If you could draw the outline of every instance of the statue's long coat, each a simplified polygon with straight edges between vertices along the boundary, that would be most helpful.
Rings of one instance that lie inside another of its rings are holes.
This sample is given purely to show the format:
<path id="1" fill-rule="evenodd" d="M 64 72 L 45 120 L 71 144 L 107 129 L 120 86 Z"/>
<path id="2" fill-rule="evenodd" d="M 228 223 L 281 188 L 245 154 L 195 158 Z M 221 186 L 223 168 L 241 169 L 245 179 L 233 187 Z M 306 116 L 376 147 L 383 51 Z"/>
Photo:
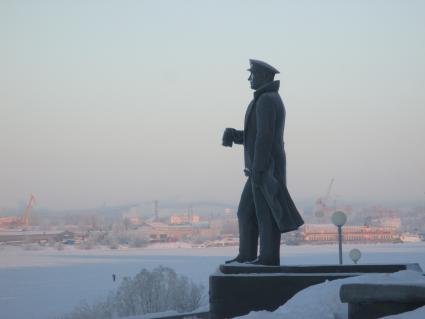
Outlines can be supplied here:
<path id="1" fill-rule="evenodd" d="M 246 112 L 244 130 L 235 132 L 234 141 L 235 143 L 244 145 L 244 151 L 245 167 L 251 172 L 260 172 L 262 176 L 259 186 L 272 212 L 274 218 L 279 228 L 282 233 L 291 231 L 296 229 L 304 223 L 287 189 L 286 182 L 286 160 L 284 148 L 283 137 L 285 118 L 285 109 L 282 100 L 278 93 L 279 85 L 279 81 L 273 81 L 254 92 L 254 98 L 249 105 Z"/>

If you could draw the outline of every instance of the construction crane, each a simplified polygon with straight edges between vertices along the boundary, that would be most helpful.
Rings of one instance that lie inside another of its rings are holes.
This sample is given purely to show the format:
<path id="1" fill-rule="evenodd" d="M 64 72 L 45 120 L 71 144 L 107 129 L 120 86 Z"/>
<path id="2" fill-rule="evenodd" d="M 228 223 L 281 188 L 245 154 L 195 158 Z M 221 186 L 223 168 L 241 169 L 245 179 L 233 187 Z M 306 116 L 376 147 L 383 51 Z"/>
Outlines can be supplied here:
<path id="1" fill-rule="evenodd" d="M 35 202 L 35 198 L 33 194 L 32 195 L 31 193 L 30 198 L 26 207 L 23 218 L 22 219 L 22 225 L 24 226 L 28 226 L 29 224 L 29 218 L 30 212 L 32 207 Z"/>
<path id="2" fill-rule="evenodd" d="M 334 178 L 332 178 L 328 187 L 325 198 L 326 200 L 326 202 L 329 198 L 332 187 L 334 182 Z"/>
<path id="3" fill-rule="evenodd" d="M 0 217 L 0 227 L 9 227 L 14 228 L 20 226 L 29 226 L 29 220 L 30 212 L 32 207 L 35 202 L 35 198 L 33 194 L 31 194 L 27 205 L 23 215 L 22 217 L 14 215 L 12 216 L 6 216 Z"/>
<path id="4" fill-rule="evenodd" d="M 321 197 L 319 197 L 316 201 L 314 211 L 314 215 L 319 218 L 323 218 L 325 216 L 326 212 L 329 208 L 328 204 L 332 187 L 334 182 L 334 178 L 332 178 L 330 182 L 325 195 Z"/>

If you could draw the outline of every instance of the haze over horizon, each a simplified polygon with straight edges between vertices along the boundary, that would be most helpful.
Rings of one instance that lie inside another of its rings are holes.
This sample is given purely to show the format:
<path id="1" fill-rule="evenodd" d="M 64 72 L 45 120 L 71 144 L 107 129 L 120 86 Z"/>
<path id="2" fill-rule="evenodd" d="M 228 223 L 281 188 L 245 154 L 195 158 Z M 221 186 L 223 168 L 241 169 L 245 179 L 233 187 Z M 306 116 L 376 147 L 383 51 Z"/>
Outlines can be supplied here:
<path id="1" fill-rule="evenodd" d="M 248 58 L 265 60 L 280 70 L 281 93 L 287 112 L 285 135 L 289 189 L 296 202 L 323 195 L 331 178 L 335 178 L 333 193 L 343 200 L 398 201 L 423 201 L 425 189 L 425 7 L 424 1 L 321 1 L 288 2 L 284 1 L 95 1 L 79 2 L 43 1 L 0 1 L 0 128 L 0 207 L 13 207 L 32 193 L 37 196 L 37 205 L 54 209 L 93 207 L 106 203 L 113 205 L 143 200 L 164 199 L 179 201 L 213 201 L 237 203 L 244 183 L 242 147 L 225 148 L 221 146 L 222 133 L 225 127 L 242 128 L 246 108 L 252 96 L 248 81 Z"/>

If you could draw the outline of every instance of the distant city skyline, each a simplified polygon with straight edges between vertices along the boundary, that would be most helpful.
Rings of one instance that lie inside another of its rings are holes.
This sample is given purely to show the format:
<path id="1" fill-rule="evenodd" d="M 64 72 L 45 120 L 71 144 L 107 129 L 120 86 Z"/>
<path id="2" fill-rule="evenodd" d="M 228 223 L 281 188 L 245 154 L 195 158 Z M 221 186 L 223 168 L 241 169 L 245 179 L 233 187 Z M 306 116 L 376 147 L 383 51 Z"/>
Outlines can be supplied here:
<path id="1" fill-rule="evenodd" d="M 244 183 L 242 147 L 225 148 L 221 146 L 222 132 L 227 126 L 242 129 L 245 110 L 252 96 L 248 81 L 248 58 L 263 59 L 280 70 L 281 92 L 286 108 L 285 146 L 287 153 L 288 185 L 296 203 L 323 195 L 332 177 L 336 179 L 332 193 L 345 201 L 399 202 L 412 201 L 423 203 L 425 194 L 425 1 L 300 1 L 93 1 L 77 2 L 42 1 L 0 1 L 0 168 L 0 207 L 15 207 L 32 193 L 37 197 L 37 206 L 59 210 L 122 204 L 156 199 L 180 202 L 207 201 L 237 203 Z"/>

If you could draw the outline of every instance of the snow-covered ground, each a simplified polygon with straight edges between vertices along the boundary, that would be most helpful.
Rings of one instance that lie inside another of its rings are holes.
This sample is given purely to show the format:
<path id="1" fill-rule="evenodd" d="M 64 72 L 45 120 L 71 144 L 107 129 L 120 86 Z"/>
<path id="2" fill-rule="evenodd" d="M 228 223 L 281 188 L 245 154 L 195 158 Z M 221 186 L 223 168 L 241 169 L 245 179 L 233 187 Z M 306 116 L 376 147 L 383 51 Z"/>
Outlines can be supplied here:
<path id="1" fill-rule="evenodd" d="M 106 249 L 80 250 L 68 247 L 63 251 L 48 249 L 37 251 L 26 251 L 18 247 L 0 247 L 0 319 L 47 318 L 69 312 L 82 300 L 92 302 L 107 295 L 109 291 L 114 290 L 124 276 L 133 276 L 143 268 L 151 269 L 159 265 L 169 266 L 175 269 L 177 273 L 188 276 L 194 281 L 203 283 L 207 289 L 209 275 L 216 270 L 217 266 L 225 260 L 236 255 L 237 247 L 203 248 L 189 248 L 183 244 L 176 244 L 171 247 L 166 245 L 158 245 L 150 248 L 113 250 Z M 344 246 L 344 263 L 350 263 L 348 252 L 353 248 L 359 248 L 362 252 L 362 258 L 359 263 L 405 263 L 418 262 L 425 270 L 425 242 L 406 244 L 392 244 Z M 281 246 L 281 264 L 330 264 L 338 262 L 337 246 Z M 112 273 L 117 274 L 117 282 L 112 281 Z"/>

